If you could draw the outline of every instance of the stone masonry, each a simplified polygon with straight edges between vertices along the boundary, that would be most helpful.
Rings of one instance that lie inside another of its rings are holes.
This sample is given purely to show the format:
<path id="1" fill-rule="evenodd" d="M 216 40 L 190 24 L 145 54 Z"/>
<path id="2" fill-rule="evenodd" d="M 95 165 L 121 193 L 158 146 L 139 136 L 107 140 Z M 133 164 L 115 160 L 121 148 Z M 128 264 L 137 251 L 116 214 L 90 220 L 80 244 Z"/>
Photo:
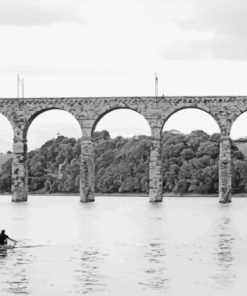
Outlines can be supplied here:
<path id="1" fill-rule="evenodd" d="M 227 97 L 222 97 L 130 97 L 60 98 L 5 98 L 0 99 L 0 111 L 10 122 L 14 130 L 12 176 L 12 201 L 26 201 L 28 192 L 27 185 L 28 176 L 27 165 L 27 146 L 26 137 L 28 129 L 33 120 L 40 114 L 48 110 L 57 109 L 63 110 L 72 114 L 79 123 L 82 131 L 81 152 L 81 167 L 80 198 L 81 202 L 87 202 L 94 201 L 94 147 L 92 136 L 94 130 L 99 120 L 107 113 L 117 109 L 125 108 L 133 110 L 142 115 L 148 122 L 151 130 L 152 140 L 150 155 L 149 184 L 149 195 L 152 202 L 162 201 L 162 182 L 161 159 L 161 134 L 164 124 L 171 115 L 180 110 L 187 108 L 196 108 L 204 111 L 211 115 L 219 125 L 221 132 L 220 157 L 219 164 L 219 201 L 223 203 L 227 203 L 231 201 L 231 162 L 230 139 L 230 132 L 232 124 L 240 114 L 246 111 L 247 107 L 247 97 Z"/>

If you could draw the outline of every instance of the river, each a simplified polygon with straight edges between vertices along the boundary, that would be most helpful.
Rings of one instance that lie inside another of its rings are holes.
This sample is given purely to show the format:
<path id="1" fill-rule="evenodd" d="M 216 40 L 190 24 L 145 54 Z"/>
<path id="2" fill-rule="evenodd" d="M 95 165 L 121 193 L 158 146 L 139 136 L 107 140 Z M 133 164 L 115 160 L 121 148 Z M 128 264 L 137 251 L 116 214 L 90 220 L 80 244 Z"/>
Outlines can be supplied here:
<path id="1" fill-rule="evenodd" d="M 0 295 L 75 295 L 112 295 L 116 296 L 127 295 L 141 296 L 146 295 L 211 295 L 246 295 L 247 259 L 247 198 L 234 198 L 231 204 L 219 204 L 216 198 L 174 197 L 165 198 L 163 203 L 151 204 L 146 197 L 97 196 L 95 203 L 81 204 L 78 196 L 30 196 L 27 203 L 12 203 L 9 196 L 0 196 L 0 228 L 4 228 L 9 236 L 19 241 L 17 246 L 43 245 L 31 248 L 19 248 L 0 252 Z"/>

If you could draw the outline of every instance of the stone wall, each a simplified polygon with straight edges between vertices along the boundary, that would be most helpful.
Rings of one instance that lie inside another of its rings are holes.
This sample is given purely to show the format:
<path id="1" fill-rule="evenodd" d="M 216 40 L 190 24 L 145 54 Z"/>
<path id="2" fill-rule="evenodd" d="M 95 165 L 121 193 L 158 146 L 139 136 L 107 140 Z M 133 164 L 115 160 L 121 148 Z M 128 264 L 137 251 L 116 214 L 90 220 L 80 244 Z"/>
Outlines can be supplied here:
<path id="1" fill-rule="evenodd" d="M 33 120 L 40 114 L 48 110 L 57 109 L 63 110 L 72 114 L 80 124 L 82 131 L 81 181 L 81 201 L 85 202 L 94 200 L 94 170 L 92 134 L 99 120 L 106 114 L 111 111 L 122 108 L 132 109 L 142 115 L 149 123 L 152 134 L 152 146 L 150 158 L 150 201 L 162 201 L 162 182 L 160 153 L 161 143 L 161 135 L 162 129 L 165 123 L 171 115 L 180 110 L 187 108 L 196 108 L 204 111 L 211 115 L 219 125 L 222 136 L 220 154 L 219 174 L 220 178 L 219 183 L 219 197 L 221 202 L 231 202 L 231 157 L 229 140 L 231 127 L 235 119 L 247 110 L 247 97 L 139 97 L 100 97 L 88 98 L 8 98 L 0 99 L 0 112 L 9 119 L 14 131 L 13 151 L 14 155 L 13 162 L 13 174 L 12 179 L 13 201 L 27 201 L 27 152 L 26 137 L 28 129 Z"/>

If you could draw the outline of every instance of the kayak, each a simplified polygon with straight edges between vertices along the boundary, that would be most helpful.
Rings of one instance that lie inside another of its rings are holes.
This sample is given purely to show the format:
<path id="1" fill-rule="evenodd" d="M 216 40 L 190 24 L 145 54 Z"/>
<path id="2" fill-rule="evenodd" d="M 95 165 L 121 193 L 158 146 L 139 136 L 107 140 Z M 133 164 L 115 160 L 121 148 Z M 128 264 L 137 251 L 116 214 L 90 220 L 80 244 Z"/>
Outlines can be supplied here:
<path id="1" fill-rule="evenodd" d="M 4 250 L 16 248 L 15 247 L 14 245 L 3 245 L 5 246 L 0 246 L 0 251 Z"/>
<path id="2" fill-rule="evenodd" d="M 25 246 L 11 245 L 3 245 L 5 246 L 0 246 L 0 251 L 2 251 L 10 249 L 23 248 L 28 248 L 39 247 L 48 246 L 46 245 L 25 245 L 27 246 L 23 245 Z"/>

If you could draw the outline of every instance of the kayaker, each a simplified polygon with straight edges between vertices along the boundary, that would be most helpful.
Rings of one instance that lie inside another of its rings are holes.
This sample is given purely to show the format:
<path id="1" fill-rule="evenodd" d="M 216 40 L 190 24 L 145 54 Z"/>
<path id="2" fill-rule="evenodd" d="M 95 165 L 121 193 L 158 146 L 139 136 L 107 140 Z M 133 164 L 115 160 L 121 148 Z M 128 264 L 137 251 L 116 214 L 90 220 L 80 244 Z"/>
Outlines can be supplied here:
<path id="1" fill-rule="evenodd" d="M 0 246 L 8 245 L 7 244 L 7 240 L 9 240 L 15 243 L 17 243 L 17 241 L 11 238 L 7 235 L 5 234 L 5 230 L 1 230 L 0 237 Z"/>

